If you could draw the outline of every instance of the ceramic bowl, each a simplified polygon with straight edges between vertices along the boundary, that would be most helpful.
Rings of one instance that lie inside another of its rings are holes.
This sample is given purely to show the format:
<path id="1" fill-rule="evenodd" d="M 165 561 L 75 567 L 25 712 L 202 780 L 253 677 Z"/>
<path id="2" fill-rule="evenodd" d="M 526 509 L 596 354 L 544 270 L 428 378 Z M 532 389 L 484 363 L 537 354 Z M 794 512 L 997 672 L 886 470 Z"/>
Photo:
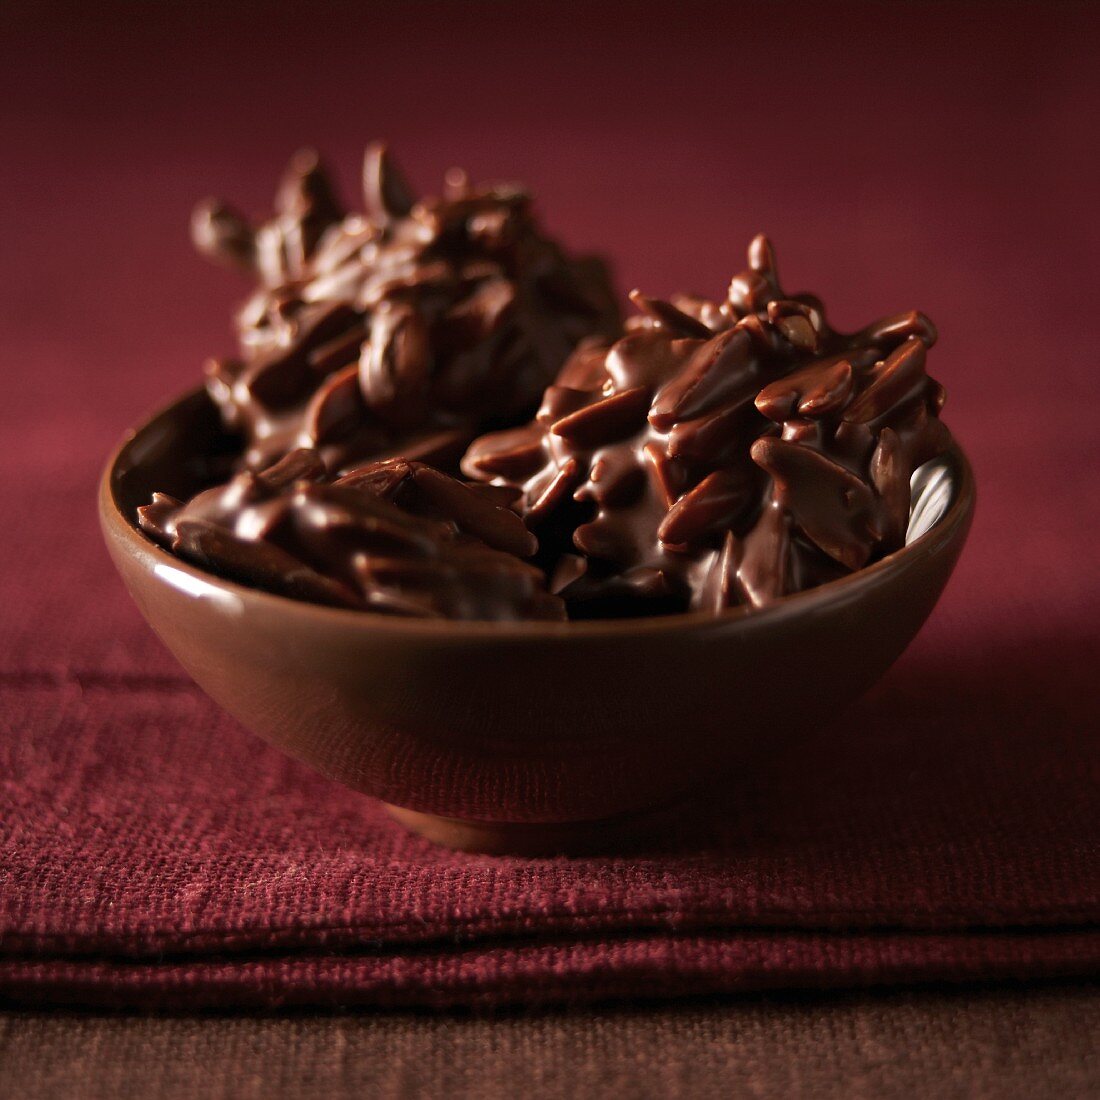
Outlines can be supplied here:
<path id="1" fill-rule="evenodd" d="M 104 471 L 98 503 L 106 541 L 123 581 L 151 626 L 198 684 L 251 731 L 332 778 L 384 801 L 403 823 L 442 843 L 486 851 L 557 851 L 621 844 L 715 777 L 749 769 L 781 739 L 813 729 L 868 688 L 902 652 L 935 606 L 964 544 L 975 503 L 974 477 L 960 449 L 917 472 L 908 545 L 862 571 L 754 612 L 692 613 L 660 618 L 566 623 L 488 623 L 409 620 L 313 605 L 250 589 L 202 571 L 159 549 L 135 527 L 135 509 L 157 489 L 183 498 L 195 491 L 211 462 L 224 461 L 232 448 L 205 393 L 195 392 L 173 404 L 127 435 Z"/>

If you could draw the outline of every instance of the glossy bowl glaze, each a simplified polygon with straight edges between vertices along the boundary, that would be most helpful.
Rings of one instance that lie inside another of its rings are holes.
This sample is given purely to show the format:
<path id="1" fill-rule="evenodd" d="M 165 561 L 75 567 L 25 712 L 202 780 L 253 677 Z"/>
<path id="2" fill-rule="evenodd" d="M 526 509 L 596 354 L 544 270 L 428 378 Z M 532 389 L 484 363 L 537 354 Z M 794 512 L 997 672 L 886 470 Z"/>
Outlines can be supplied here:
<path id="1" fill-rule="evenodd" d="M 876 681 L 917 633 L 943 590 L 965 541 L 975 502 L 973 475 L 961 450 L 915 476 L 916 500 L 907 547 L 857 573 L 761 610 L 577 623 L 483 623 L 410 620 L 311 605 L 234 584 L 185 563 L 152 544 L 134 525 L 135 508 L 157 490 L 186 498 L 211 464 L 231 450 L 212 405 L 200 391 L 181 399 L 129 434 L 107 464 L 98 505 L 106 542 L 125 584 L 153 629 L 203 690 L 256 734 L 336 780 L 383 800 L 403 823 L 445 844 L 487 851 L 555 851 L 620 845 L 717 776 L 751 768 L 757 755 L 831 716 Z"/>

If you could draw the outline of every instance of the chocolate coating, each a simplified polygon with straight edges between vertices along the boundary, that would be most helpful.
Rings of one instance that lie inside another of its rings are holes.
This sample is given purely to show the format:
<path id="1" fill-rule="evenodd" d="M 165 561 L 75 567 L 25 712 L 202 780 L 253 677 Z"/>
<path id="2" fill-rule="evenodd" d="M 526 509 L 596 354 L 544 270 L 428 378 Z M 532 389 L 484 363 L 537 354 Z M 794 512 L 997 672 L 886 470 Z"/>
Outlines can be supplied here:
<path id="1" fill-rule="evenodd" d="M 142 530 L 179 556 L 231 579 L 291 597 L 335 606 L 407 616 L 482 620 L 565 619 L 563 601 L 547 592 L 542 571 L 521 559 L 535 553 L 537 541 L 507 504 L 515 498 L 511 490 L 465 484 L 421 463 L 401 460 L 371 462 L 334 480 L 316 451 L 298 448 L 264 471 L 239 473 L 227 483 L 201 492 L 185 504 L 159 493 L 137 513 Z"/>
<path id="2" fill-rule="evenodd" d="M 231 578 L 297 598 L 394 614 L 475 619 L 552 618 L 616 616 L 761 605 L 861 568 L 902 545 L 908 523 L 911 474 L 951 443 L 939 416 L 945 394 L 924 370 L 936 329 L 920 312 L 886 317 L 851 335 L 832 330 L 819 297 L 783 292 L 771 243 L 759 235 L 721 302 L 684 294 L 667 301 L 631 293 L 638 314 L 622 328 L 602 264 L 569 258 L 538 228 L 527 193 L 512 186 L 472 188 L 463 173 L 449 173 L 443 197 L 419 199 L 383 145 L 373 145 L 363 161 L 363 214 L 346 214 L 316 153 L 296 154 L 277 192 L 274 216 L 257 227 L 222 202 L 202 203 L 192 219 L 193 240 L 204 254 L 252 274 L 259 286 L 238 316 L 241 357 L 207 364 L 207 388 L 226 426 L 244 438 L 241 473 L 184 503 L 159 494 L 139 512 L 141 527 L 173 552 Z M 448 476 L 465 450 L 460 467 L 473 485 Z M 517 428 L 541 397 L 534 420 Z"/>
<path id="3" fill-rule="evenodd" d="M 747 269 L 736 275 L 721 303 L 684 295 L 667 302 L 631 295 L 641 314 L 619 341 L 585 341 L 562 369 L 530 425 L 484 436 L 470 447 L 461 465 L 466 476 L 521 490 L 519 509 L 543 543 L 546 556 L 561 555 L 551 587 L 569 600 L 571 614 L 641 614 L 691 607 L 714 610 L 741 604 L 758 606 L 854 570 L 902 545 L 908 516 L 910 476 L 916 467 L 946 449 L 950 437 L 938 417 L 944 390 L 924 373 L 926 352 L 937 336 L 929 319 L 915 312 L 884 318 L 851 335 L 830 328 L 818 297 L 782 291 L 771 244 L 761 235 L 749 245 Z"/>
<path id="4" fill-rule="evenodd" d="M 319 450 L 330 470 L 344 469 L 367 458 L 401 456 L 446 463 L 457 459 L 477 430 L 530 414 L 542 391 L 580 339 L 595 333 L 613 334 L 620 320 L 604 265 L 593 258 L 572 259 L 540 231 L 527 192 L 512 186 L 471 187 L 461 174 L 453 174 L 443 197 L 418 199 L 382 145 L 367 149 L 363 172 L 365 214 L 346 214 L 315 152 L 296 154 L 279 188 L 274 216 L 257 227 L 222 202 L 201 203 L 192 220 L 192 239 L 204 255 L 253 274 L 260 286 L 237 315 L 241 356 L 207 363 L 207 384 L 227 426 L 245 436 L 245 466 L 262 468 L 297 446 Z"/>

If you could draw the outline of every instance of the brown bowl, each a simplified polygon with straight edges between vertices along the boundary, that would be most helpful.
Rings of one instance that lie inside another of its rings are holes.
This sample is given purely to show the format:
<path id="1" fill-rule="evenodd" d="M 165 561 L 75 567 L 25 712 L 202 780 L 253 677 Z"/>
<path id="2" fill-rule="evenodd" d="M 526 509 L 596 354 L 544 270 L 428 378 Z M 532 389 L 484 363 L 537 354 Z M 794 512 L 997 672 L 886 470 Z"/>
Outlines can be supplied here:
<path id="1" fill-rule="evenodd" d="M 106 542 L 122 578 L 151 626 L 200 686 L 252 731 L 335 780 L 383 800 L 403 823 L 443 843 L 486 851 L 541 851 L 621 844 L 669 806 L 685 803 L 711 777 L 751 768 L 755 755 L 829 717 L 877 680 L 915 635 L 937 602 L 965 542 L 975 503 L 974 477 L 962 452 L 955 448 L 937 468 L 918 471 L 909 546 L 857 573 L 754 612 L 694 613 L 652 619 L 563 623 L 490 623 L 411 620 L 317 606 L 250 589 L 202 571 L 161 550 L 135 527 L 135 509 L 157 489 L 183 498 L 196 490 L 205 470 L 231 447 L 204 392 L 181 398 L 128 436 L 106 466 L 98 504 Z"/>

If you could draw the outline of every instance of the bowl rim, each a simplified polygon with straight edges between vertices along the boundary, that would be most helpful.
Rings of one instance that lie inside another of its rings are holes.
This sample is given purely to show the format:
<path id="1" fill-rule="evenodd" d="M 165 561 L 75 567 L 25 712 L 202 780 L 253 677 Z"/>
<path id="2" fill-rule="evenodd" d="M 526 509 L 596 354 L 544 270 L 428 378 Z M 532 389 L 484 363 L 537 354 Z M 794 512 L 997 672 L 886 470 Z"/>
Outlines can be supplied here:
<path id="1" fill-rule="evenodd" d="M 241 601 L 269 607 L 287 615 L 329 620 L 346 628 L 357 626 L 365 630 L 451 638 L 599 637 L 678 632 L 732 624 L 756 624 L 777 617 L 811 610 L 844 597 L 883 573 L 903 567 L 911 558 L 935 552 L 971 521 L 976 501 L 976 487 L 972 466 L 956 439 L 946 453 L 952 463 L 957 480 L 948 510 L 920 537 L 862 569 L 816 587 L 780 597 L 761 609 L 743 605 L 715 613 L 701 610 L 637 618 L 554 621 L 530 620 L 502 621 L 418 619 L 361 610 L 330 607 L 277 594 L 223 578 L 175 556 L 150 539 L 122 509 L 114 493 L 117 469 L 129 448 L 157 422 L 173 415 L 181 405 L 205 396 L 205 388 L 197 387 L 157 408 L 124 434 L 109 456 L 100 478 L 98 498 L 100 518 L 105 535 L 123 542 L 131 556 L 170 567 L 206 585 L 236 596 Z"/>

